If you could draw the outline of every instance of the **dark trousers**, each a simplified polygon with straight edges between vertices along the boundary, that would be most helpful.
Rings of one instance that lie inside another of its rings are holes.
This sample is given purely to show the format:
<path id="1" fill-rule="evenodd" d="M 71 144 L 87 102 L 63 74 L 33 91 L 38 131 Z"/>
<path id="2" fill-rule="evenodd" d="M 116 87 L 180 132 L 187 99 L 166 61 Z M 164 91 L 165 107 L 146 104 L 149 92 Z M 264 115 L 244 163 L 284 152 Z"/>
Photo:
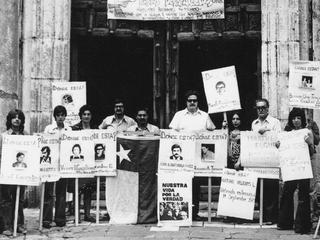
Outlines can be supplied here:
<path id="1" fill-rule="evenodd" d="M 9 230 L 13 227 L 14 217 L 15 208 L 16 194 L 17 186 L 15 185 L 1 185 L 0 188 L 0 195 L 1 193 L 0 202 L 0 216 L 1 220 L 2 230 Z M 18 226 L 23 226 L 24 224 L 24 215 L 23 211 L 25 186 L 20 186 L 19 206 L 18 211 Z"/>
<path id="2" fill-rule="evenodd" d="M 310 184 L 310 179 L 304 179 L 302 180 L 297 180 L 285 182 L 283 188 L 282 195 L 280 201 L 279 221 L 278 226 L 285 229 L 292 229 L 294 225 L 294 230 L 299 233 L 305 233 L 309 232 L 311 228 L 310 209 L 310 198 L 309 194 Z M 295 221 L 294 220 L 294 201 L 293 199 L 294 193 L 297 188 L 299 189 L 298 196 L 298 204 Z"/>
<path id="3" fill-rule="evenodd" d="M 55 212 L 55 216 L 54 221 L 58 224 L 60 224 L 65 225 L 66 221 L 65 209 L 66 207 L 66 195 L 67 179 L 60 179 L 60 180 L 56 182 L 56 193 Z M 45 183 L 44 203 L 43 216 L 43 222 L 50 223 L 52 222 L 53 216 L 53 209 L 54 183 L 52 182 L 47 182 L 49 183 Z"/>

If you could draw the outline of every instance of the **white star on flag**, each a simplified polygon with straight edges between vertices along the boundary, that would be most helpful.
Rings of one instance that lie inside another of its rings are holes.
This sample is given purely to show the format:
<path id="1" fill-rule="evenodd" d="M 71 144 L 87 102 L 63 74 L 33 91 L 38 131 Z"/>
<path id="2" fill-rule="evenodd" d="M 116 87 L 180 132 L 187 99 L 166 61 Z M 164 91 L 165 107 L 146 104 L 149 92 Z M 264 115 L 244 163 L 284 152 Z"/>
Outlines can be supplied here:
<path id="1" fill-rule="evenodd" d="M 124 150 L 124 149 L 120 143 L 120 151 L 116 153 L 119 157 L 120 159 L 120 165 L 123 160 L 127 160 L 127 161 L 131 162 L 130 158 L 129 158 L 128 154 L 131 150 L 130 149 L 126 150 Z"/>

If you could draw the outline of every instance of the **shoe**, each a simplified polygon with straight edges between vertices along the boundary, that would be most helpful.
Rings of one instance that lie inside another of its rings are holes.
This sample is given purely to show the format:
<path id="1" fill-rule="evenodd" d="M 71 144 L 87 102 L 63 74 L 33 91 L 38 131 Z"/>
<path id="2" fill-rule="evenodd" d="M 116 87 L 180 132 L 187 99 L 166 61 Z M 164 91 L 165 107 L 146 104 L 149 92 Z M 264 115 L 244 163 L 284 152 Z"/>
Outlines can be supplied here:
<path id="1" fill-rule="evenodd" d="M 2 232 L 3 235 L 8 236 L 12 236 L 13 234 L 11 230 L 6 230 Z"/>
<path id="2" fill-rule="evenodd" d="M 24 227 L 20 226 L 17 227 L 17 232 L 19 233 L 26 234 L 27 232 L 27 231 Z"/>
<path id="3" fill-rule="evenodd" d="M 51 227 L 51 226 L 50 222 L 43 222 L 42 226 L 45 228 L 50 229 Z"/>
<path id="4" fill-rule="evenodd" d="M 56 226 L 59 227 L 63 227 L 67 224 L 64 222 L 56 222 Z"/>
<path id="5" fill-rule="evenodd" d="M 94 217 L 90 216 L 85 216 L 84 219 L 84 221 L 90 222 L 94 222 L 92 223 L 96 222 L 96 219 Z"/>
<path id="6" fill-rule="evenodd" d="M 276 223 L 272 221 L 268 221 L 263 223 L 266 225 L 272 225 Z"/>
<path id="7" fill-rule="evenodd" d="M 285 227 L 277 226 L 277 230 L 291 230 L 294 228 L 292 227 Z"/>
<path id="8" fill-rule="evenodd" d="M 202 218 L 197 215 L 198 216 L 193 216 L 192 219 L 194 221 L 202 221 Z"/>

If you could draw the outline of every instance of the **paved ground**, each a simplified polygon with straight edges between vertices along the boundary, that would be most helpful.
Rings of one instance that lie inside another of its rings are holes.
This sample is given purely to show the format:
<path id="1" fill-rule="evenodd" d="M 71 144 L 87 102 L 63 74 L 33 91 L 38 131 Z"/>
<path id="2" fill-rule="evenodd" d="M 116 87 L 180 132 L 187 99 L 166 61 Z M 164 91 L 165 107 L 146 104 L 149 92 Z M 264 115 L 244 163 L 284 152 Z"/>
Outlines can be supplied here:
<path id="1" fill-rule="evenodd" d="M 70 221 L 67 226 L 63 228 L 54 227 L 49 230 L 45 229 L 41 233 L 38 229 L 38 210 L 32 209 L 25 209 L 26 225 L 28 232 L 26 235 L 20 235 L 15 239 L 33 239 L 37 240 L 58 239 L 71 239 L 93 240 L 98 239 L 122 240 L 157 239 L 162 239 L 167 240 L 182 239 L 203 240 L 208 239 L 223 240 L 227 239 L 250 240 L 256 239 L 267 240 L 279 239 L 280 240 L 295 240 L 312 239 L 312 235 L 304 235 L 296 234 L 292 231 L 279 231 L 275 229 L 275 226 L 265 226 L 261 228 L 256 224 L 243 224 L 239 225 L 231 224 L 214 223 L 210 224 L 203 222 L 195 222 L 194 226 L 190 227 L 182 227 L 177 231 L 162 231 L 154 225 L 112 225 L 105 223 L 97 225 L 84 222 L 77 227 L 75 227 Z M 0 235 L 0 240 L 11 239 L 13 238 Z M 159 231 L 151 231 L 152 227 Z"/>

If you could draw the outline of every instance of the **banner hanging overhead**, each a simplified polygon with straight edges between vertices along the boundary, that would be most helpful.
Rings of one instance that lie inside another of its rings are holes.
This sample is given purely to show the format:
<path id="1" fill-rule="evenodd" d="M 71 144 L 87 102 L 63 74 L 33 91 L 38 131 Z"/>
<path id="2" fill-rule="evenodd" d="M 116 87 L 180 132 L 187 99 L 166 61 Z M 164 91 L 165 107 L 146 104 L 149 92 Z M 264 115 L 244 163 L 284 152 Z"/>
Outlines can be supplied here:
<path id="1" fill-rule="evenodd" d="M 224 18 L 224 0 L 187 0 L 189 1 L 181 0 L 108 0 L 108 18 L 111 19 L 138 20 L 186 20 L 209 19 L 220 19 Z"/>

